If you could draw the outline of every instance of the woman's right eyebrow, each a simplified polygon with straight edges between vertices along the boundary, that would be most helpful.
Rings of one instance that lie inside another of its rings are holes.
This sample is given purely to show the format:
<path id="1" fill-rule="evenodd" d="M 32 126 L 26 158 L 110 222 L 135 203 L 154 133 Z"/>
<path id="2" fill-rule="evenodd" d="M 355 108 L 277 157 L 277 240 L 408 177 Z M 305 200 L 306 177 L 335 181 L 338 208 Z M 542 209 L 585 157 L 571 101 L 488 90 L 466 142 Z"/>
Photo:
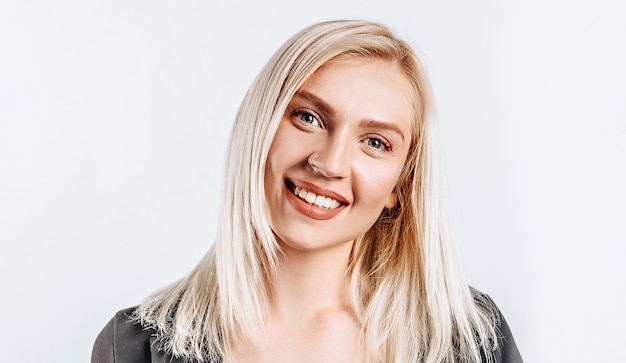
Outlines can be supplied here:
<path id="1" fill-rule="evenodd" d="M 330 116 L 334 116 L 336 113 L 335 109 L 329 104 L 319 97 L 312 93 L 308 91 L 304 90 L 299 90 L 294 94 L 293 98 L 299 98 L 313 105 L 323 113 Z"/>

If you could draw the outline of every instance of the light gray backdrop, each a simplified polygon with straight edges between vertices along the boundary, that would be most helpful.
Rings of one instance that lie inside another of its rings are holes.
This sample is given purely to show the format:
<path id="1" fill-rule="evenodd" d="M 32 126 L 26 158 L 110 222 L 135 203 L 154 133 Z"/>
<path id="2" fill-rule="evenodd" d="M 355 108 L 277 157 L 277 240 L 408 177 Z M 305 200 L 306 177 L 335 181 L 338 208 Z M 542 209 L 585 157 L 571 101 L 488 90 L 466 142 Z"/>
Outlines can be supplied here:
<path id="1" fill-rule="evenodd" d="M 506 316 L 527 362 L 608 362 L 623 358 L 625 316 L 626 200 L 626 5 L 617 1 L 312 1 L 251 1 L 244 3 L 220 1 L 4 1 L 0 1 L 0 264 L 2 362 L 50 362 L 87 362 L 95 336 L 115 311 L 138 303 L 150 292 L 182 276 L 193 267 L 213 241 L 223 155 L 231 121 L 249 84 L 274 50 L 293 33 L 314 21 L 338 18 L 364 18 L 386 22 L 421 50 L 430 71 L 438 103 L 446 165 L 449 204 L 456 240 L 471 283 L 492 296 Z"/>

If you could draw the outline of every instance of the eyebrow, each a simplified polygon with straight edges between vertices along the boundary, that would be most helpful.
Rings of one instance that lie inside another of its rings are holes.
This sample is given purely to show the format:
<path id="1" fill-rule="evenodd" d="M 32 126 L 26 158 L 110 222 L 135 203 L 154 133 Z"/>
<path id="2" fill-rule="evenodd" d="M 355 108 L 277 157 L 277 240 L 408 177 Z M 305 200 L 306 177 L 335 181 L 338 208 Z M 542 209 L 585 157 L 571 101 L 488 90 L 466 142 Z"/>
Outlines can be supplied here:
<path id="1" fill-rule="evenodd" d="M 297 97 L 309 102 L 324 113 L 333 117 L 336 113 L 336 110 L 332 106 L 322 99 L 314 94 L 305 90 L 298 90 L 293 97 Z M 359 127 L 363 128 L 378 129 L 386 130 L 395 133 L 405 142 L 405 136 L 401 129 L 396 124 L 372 119 L 366 119 L 359 122 Z"/>
<path id="2" fill-rule="evenodd" d="M 405 137 L 403 132 L 397 125 L 393 123 L 380 121 L 371 119 L 365 119 L 367 120 L 362 120 L 359 124 L 360 127 L 365 128 L 370 128 L 386 130 L 397 134 L 403 141 L 405 141 Z"/>
<path id="3" fill-rule="evenodd" d="M 312 93 L 305 90 L 299 90 L 293 95 L 303 99 L 311 103 L 316 107 L 326 114 L 332 116 L 336 115 L 336 110 L 330 105 L 322 99 Z"/>

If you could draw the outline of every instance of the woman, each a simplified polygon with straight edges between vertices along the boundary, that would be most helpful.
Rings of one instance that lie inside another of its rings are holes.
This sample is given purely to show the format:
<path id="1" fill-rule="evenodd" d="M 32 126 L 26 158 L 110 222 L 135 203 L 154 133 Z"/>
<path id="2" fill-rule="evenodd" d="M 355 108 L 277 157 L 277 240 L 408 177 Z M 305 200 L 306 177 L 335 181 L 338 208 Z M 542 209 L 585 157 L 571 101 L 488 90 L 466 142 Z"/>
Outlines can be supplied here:
<path id="1" fill-rule="evenodd" d="M 382 25 L 363 21 L 337 21 L 315 24 L 289 39 L 268 62 L 247 93 L 234 123 L 227 158 L 219 227 L 215 244 L 190 275 L 149 297 L 140 307 L 119 312 L 96 339 L 91 362 L 165 362 L 169 361 L 228 362 L 506 362 L 521 361 L 508 327 L 489 298 L 469 288 L 460 271 L 447 232 L 439 178 L 432 96 L 424 69 L 411 48 Z"/>

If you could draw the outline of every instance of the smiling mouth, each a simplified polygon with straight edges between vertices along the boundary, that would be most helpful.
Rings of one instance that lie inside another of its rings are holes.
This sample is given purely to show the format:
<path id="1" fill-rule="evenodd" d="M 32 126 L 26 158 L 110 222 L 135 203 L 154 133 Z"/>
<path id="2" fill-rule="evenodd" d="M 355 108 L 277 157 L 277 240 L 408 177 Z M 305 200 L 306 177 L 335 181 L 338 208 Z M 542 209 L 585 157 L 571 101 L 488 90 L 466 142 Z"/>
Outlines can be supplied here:
<path id="1" fill-rule="evenodd" d="M 296 186 L 291 183 L 287 183 L 289 188 L 293 195 L 304 201 L 309 204 L 314 205 L 317 207 L 330 210 L 336 209 L 341 206 L 341 202 L 335 199 L 328 197 L 321 196 L 300 187 Z"/>

